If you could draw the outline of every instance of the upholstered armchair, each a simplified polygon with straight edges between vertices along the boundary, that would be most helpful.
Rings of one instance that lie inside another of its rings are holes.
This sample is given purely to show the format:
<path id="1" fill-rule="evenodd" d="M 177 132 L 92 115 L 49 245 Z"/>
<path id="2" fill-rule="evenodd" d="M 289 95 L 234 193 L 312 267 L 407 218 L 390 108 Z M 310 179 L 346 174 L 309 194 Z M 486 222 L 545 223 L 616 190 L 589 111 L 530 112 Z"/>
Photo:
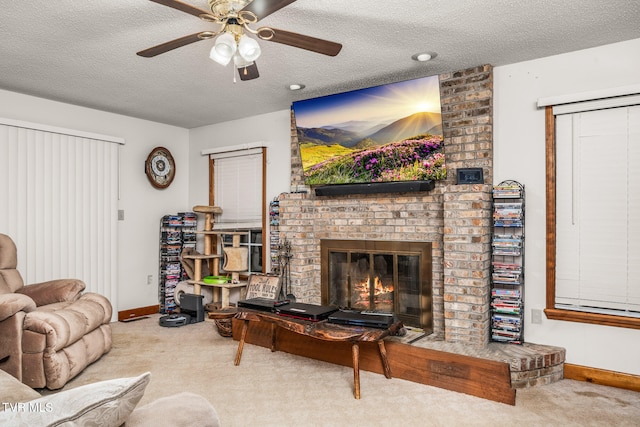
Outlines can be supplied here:
<path id="1" fill-rule="evenodd" d="M 111 326 L 112 306 L 105 296 L 94 293 L 82 293 L 86 286 L 82 281 L 74 279 L 55 280 L 25 286 L 17 267 L 17 253 L 15 244 L 9 236 L 0 233 L 0 368 L 32 388 L 59 389 L 86 367 L 111 349 Z"/>

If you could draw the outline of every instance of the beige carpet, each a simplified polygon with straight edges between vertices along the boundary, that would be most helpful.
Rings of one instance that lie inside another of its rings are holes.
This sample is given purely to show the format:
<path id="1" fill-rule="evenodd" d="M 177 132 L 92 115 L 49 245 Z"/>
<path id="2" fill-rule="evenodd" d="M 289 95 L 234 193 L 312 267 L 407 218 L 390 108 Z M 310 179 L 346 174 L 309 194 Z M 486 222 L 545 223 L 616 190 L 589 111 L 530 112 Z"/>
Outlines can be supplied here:
<path id="1" fill-rule="evenodd" d="M 223 426 L 300 426 L 479 426 L 500 425 L 547 426 L 640 426 L 640 393 L 569 380 L 564 380 L 554 384 L 517 391 L 516 407 L 399 379 L 387 379 L 382 375 L 361 371 L 361 400 L 353 399 L 353 372 L 351 368 L 317 361 L 281 352 L 271 353 L 268 349 L 246 344 L 240 366 L 232 365 L 238 342 L 220 336 L 214 323 L 210 321 L 178 328 L 163 328 L 158 325 L 159 314 L 135 322 L 113 324 L 113 349 L 68 384 L 65 389 L 105 379 L 137 375 L 146 371 L 152 372 L 152 378 L 141 404 L 181 391 L 190 391 L 204 395 L 217 409 Z M 175 418 L 189 417 L 189 408 L 185 407 Z"/>

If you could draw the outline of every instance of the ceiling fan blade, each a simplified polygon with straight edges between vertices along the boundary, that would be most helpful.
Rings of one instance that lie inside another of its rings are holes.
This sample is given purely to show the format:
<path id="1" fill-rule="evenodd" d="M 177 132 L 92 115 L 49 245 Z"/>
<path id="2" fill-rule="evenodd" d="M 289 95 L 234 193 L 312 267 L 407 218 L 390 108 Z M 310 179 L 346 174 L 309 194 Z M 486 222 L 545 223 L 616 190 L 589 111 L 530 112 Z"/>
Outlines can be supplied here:
<path id="1" fill-rule="evenodd" d="M 178 0 L 150 0 L 150 1 L 179 10 L 186 13 L 199 17 L 202 15 L 211 15 L 211 13 L 207 11 L 198 8 L 182 2 Z"/>
<path id="2" fill-rule="evenodd" d="M 252 63 L 252 64 L 245 67 L 238 67 L 238 72 L 241 80 L 244 81 L 255 79 L 259 77 L 259 73 L 255 62 Z"/>
<path id="3" fill-rule="evenodd" d="M 244 11 L 248 11 L 254 13 L 258 18 L 260 20 L 292 3 L 297 0 L 254 0 L 242 9 Z"/>
<path id="4" fill-rule="evenodd" d="M 137 55 L 148 58 L 153 57 L 158 55 L 183 46 L 202 40 L 199 36 L 200 33 L 197 33 L 189 35 L 167 42 L 163 43 L 159 45 L 137 52 Z"/>
<path id="5" fill-rule="evenodd" d="M 336 56 L 340 51 L 342 47 L 341 44 L 296 33 L 286 31 L 273 28 L 274 34 L 272 38 L 267 41 L 275 42 L 311 51 L 330 56 Z"/>

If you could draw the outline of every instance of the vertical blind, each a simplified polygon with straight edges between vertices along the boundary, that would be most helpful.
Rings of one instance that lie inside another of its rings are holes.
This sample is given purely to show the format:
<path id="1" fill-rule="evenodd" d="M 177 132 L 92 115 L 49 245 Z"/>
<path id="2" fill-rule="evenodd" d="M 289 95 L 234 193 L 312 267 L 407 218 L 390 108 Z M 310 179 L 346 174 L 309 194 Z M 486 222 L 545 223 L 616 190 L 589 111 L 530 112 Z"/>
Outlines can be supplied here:
<path id="1" fill-rule="evenodd" d="M 635 316 L 640 315 L 640 106 L 626 106 L 592 111 L 581 111 L 558 115 L 556 123 L 557 150 L 556 253 L 556 307 Z"/>
<path id="2" fill-rule="evenodd" d="M 117 230 L 118 162 L 119 141 L 90 138 L 80 133 L 53 131 L 43 127 L 0 123 L 0 232 L 8 235 L 15 241 L 18 252 L 18 268 L 27 284 L 62 278 L 79 278 L 87 284 L 87 291 L 97 292 L 107 297 L 117 313 Z"/>
<path id="3" fill-rule="evenodd" d="M 215 204 L 222 208 L 222 213 L 217 220 L 214 228 L 219 229 L 250 228 L 261 228 L 263 211 L 262 188 L 263 148 L 255 148 L 248 150 L 211 154 L 214 161 L 214 186 Z"/>

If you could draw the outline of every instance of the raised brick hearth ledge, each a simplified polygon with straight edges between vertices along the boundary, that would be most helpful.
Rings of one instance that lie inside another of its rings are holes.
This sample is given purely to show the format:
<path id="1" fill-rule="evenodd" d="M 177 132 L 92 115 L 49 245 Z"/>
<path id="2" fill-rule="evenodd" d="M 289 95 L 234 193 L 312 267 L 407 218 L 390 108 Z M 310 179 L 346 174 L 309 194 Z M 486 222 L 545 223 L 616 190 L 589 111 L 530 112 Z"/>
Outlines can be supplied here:
<path id="1" fill-rule="evenodd" d="M 528 343 L 520 345 L 496 343 L 491 342 L 485 347 L 479 347 L 456 343 L 450 343 L 431 337 L 425 337 L 412 344 L 420 347 L 490 360 L 505 362 L 510 364 L 512 387 L 516 389 L 528 388 L 533 386 L 549 384 L 563 379 L 564 374 L 565 348 Z"/>

